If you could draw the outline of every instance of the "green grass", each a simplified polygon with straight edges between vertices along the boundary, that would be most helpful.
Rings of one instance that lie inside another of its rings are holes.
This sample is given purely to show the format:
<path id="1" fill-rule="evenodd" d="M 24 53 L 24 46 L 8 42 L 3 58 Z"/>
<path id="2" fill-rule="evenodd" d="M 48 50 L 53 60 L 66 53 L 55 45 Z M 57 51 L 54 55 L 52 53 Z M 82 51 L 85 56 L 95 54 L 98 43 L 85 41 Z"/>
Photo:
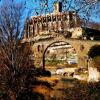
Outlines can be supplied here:
<path id="1" fill-rule="evenodd" d="M 47 65 L 55 65 L 60 64 L 64 64 L 65 61 L 57 60 L 46 60 L 45 63 Z"/>

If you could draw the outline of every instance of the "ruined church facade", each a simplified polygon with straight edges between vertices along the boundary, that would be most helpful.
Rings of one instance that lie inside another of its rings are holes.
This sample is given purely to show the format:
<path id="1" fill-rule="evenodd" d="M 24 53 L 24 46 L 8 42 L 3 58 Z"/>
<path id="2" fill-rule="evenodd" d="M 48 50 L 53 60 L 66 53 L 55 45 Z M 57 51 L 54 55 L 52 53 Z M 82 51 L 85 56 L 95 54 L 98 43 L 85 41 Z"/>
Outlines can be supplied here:
<path id="1" fill-rule="evenodd" d="M 80 29 L 80 19 L 76 12 L 74 11 L 72 11 L 62 12 L 61 7 L 61 2 L 57 2 L 54 6 L 54 10 L 53 13 L 47 14 L 46 15 L 34 16 L 31 17 L 30 20 L 26 20 L 25 26 L 24 29 L 24 39 L 33 38 L 39 35 L 46 34 L 54 32 L 56 33 L 67 34 L 70 32 L 74 34 L 76 29 L 77 32 L 77 30 L 79 31 L 83 31 L 81 30 Z"/>

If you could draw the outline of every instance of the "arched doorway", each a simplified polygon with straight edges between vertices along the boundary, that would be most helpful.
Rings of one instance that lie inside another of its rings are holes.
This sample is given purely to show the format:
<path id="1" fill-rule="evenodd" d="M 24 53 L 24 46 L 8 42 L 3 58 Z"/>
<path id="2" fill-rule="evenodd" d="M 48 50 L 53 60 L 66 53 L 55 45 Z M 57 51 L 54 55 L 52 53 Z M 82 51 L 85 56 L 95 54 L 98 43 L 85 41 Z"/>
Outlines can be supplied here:
<path id="1" fill-rule="evenodd" d="M 67 42 L 63 41 L 57 41 L 55 42 L 54 42 L 48 45 L 44 51 L 43 56 L 43 69 L 45 69 L 47 64 L 51 64 L 51 66 L 55 65 L 57 69 L 58 66 L 58 68 L 61 67 L 69 67 L 73 66 L 77 67 L 78 59 L 76 51 L 72 46 L 72 45 Z"/>
<path id="2" fill-rule="evenodd" d="M 91 48 L 88 53 L 89 58 L 88 67 L 89 76 L 88 81 L 94 81 L 92 82 L 97 81 L 99 81 L 100 77 L 100 45 L 95 45 L 92 47 Z"/>
<path id="3" fill-rule="evenodd" d="M 88 53 L 89 59 L 90 57 L 93 61 L 93 66 L 96 67 L 97 67 L 97 68 L 100 72 L 100 66 L 99 68 L 100 64 L 100 45 L 95 45 L 91 47 Z"/>

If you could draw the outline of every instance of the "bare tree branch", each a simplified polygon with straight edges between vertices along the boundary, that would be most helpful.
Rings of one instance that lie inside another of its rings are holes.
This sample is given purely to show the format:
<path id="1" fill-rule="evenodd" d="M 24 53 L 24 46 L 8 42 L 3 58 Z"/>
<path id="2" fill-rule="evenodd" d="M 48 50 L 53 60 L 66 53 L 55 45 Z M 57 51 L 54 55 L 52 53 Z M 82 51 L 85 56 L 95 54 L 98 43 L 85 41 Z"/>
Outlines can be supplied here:
<path id="1" fill-rule="evenodd" d="M 9 68 L 15 72 L 18 69 L 23 66 L 23 61 L 25 61 L 25 58 L 26 60 L 26 62 L 24 63 L 27 63 L 29 58 L 28 56 L 29 54 L 27 50 L 25 52 L 25 46 L 23 49 L 20 44 L 22 36 L 23 36 L 23 33 L 21 31 L 22 27 L 23 27 L 25 26 L 21 26 L 23 22 L 22 23 L 23 14 L 25 13 L 22 13 L 26 10 L 23 0 L 21 3 L 17 3 L 15 0 L 9 1 L 10 0 L 7 0 L 3 1 L 3 3 L 0 8 L 0 30 L 1 28 L 0 39 L 1 43 L 0 48 L 0 61 L 2 58 L 3 65 L 7 66 Z M 26 58 L 26 56 L 27 58 L 27 60 Z"/>

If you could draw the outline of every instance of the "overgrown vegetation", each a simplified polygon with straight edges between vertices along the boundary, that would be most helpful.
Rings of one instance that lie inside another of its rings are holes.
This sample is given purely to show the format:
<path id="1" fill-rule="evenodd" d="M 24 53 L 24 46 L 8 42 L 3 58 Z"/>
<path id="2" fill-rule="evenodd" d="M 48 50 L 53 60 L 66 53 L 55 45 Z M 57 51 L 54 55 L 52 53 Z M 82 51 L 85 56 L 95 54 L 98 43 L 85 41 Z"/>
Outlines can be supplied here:
<path id="1" fill-rule="evenodd" d="M 35 91 L 38 91 L 36 92 L 41 93 L 44 97 L 45 100 L 53 100 L 51 99 L 56 100 L 99 100 L 100 98 L 99 93 L 100 95 L 99 91 L 100 93 L 100 85 L 99 81 L 98 83 L 88 83 L 83 81 L 79 81 L 75 79 L 69 79 L 65 78 L 65 77 L 61 79 L 53 76 L 54 77 L 47 78 L 49 77 L 41 77 L 39 80 L 43 81 L 41 82 L 46 82 L 50 84 L 50 87 L 49 87 L 45 84 L 40 85 L 38 88 L 36 86 Z"/>
<path id="2" fill-rule="evenodd" d="M 63 64 L 64 62 L 65 61 L 57 60 L 46 60 L 46 65 L 50 65 L 53 66 L 51 65 Z"/>
<path id="3" fill-rule="evenodd" d="M 44 71 L 40 69 L 38 70 L 34 68 L 33 60 L 31 58 L 30 60 L 30 55 L 34 54 L 33 53 L 29 44 L 27 43 L 22 44 L 21 41 L 23 37 L 23 31 L 21 31 L 23 27 L 22 24 L 23 13 L 25 10 L 25 6 L 23 1 L 19 3 L 13 0 L 6 0 L 2 2 L 2 5 L 0 5 L 0 99 L 3 100 L 31 100 L 34 95 L 35 95 L 32 91 L 33 86 L 35 85 L 36 79 L 35 77 L 41 75 L 49 75 L 50 77 L 50 73 L 48 71 Z"/>

